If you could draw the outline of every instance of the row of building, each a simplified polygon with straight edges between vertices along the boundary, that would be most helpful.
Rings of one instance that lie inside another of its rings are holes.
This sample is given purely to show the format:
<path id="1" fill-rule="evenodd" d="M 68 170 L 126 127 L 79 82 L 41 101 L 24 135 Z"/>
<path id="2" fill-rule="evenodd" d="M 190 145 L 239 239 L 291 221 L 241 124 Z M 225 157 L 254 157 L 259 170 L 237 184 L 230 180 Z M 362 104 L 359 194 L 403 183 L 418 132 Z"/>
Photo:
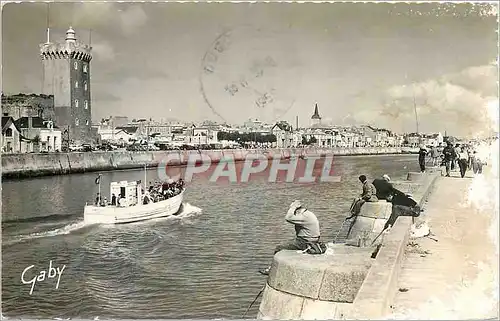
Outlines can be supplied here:
<path id="1" fill-rule="evenodd" d="M 173 147 L 184 145 L 216 145 L 221 147 L 236 146 L 291 148 L 309 145 L 320 147 L 389 147 L 408 146 L 415 147 L 421 144 L 428 146 L 436 146 L 444 142 L 442 133 L 432 134 L 398 134 L 391 131 L 370 126 L 330 126 L 322 125 L 317 105 L 316 104 L 310 126 L 306 128 L 295 128 L 285 120 L 272 124 L 267 124 L 257 119 L 250 119 L 240 126 L 216 123 L 209 121 L 197 124 L 166 121 L 155 121 L 151 119 L 129 119 L 123 116 L 111 116 L 91 126 L 91 132 L 94 137 L 91 144 L 100 144 L 104 142 L 123 147 L 131 144 L 144 143 L 169 145 Z M 2 107 L 4 114 L 2 118 L 2 152 L 7 153 L 44 152 L 62 151 L 66 145 L 76 145 L 69 128 L 59 128 L 53 121 L 53 96 L 31 94 L 31 95 L 18 94 L 10 96 L 2 96 Z"/>
<path id="2" fill-rule="evenodd" d="M 387 147 L 410 146 L 415 147 L 421 144 L 428 146 L 437 146 L 443 142 L 444 138 L 441 133 L 425 134 L 398 134 L 385 129 L 376 128 L 371 126 L 330 126 L 322 125 L 317 106 L 316 104 L 310 127 L 304 128 L 295 128 L 285 120 L 272 124 L 267 124 L 257 119 L 250 119 L 240 126 L 220 124 L 209 121 L 197 124 L 192 123 L 160 122 L 144 119 L 133 120 L 129 122 L 126 117 L 110 117 L 93 126 L 101 140 L 122 146 L 132 142 L 144 140 L 151 142 L 175 146 L 184 145 L 201 145 L 218 144 L 223 147 L 238 144 L 267 146 L 271 147 L 288 148 L 310 145 L 321 147 Z"/>
<path id="3" fill-rule="evenodd" d="M 169 145 L 173 147 L 185 145 L 198 146 L 202 145 L 262 147 L 292 148 L 308 145 L 320 147 L 389 147 L 408 146 L 415 147 L 421 144 L 428 146 L 436 146 L 444 142 L 442 133 L 432 134 L 398 134 L 391 131 L 370 126 L 330 126 L 322 125 L 317 105 L 316 104 L 310 126 L 306 128 L 295 128 L 285 120 L 272 124 L 267 124 L 257 119 L 250 119 L 240 126 L 223 124 L 207 121 L 198 124 L 167 121 L 155 121 L 151 119 L 129 119 L 123 116 L 111 116 L 91 126 L 91 133 L 95 137 L 91 144 L 108 143 L 123 147 L 132 144 L 157 144 Z M 20 94 L 11 96 L 2 96 L 3 113 L 2 122 L 3 153 L 45 152 L 62 151 L 66 145 L 77 145 L 71 138 L 72 133 L 69 128 L 60 128 L 52 122 L 53 108 L 51 102 L 53 96 L 31 94 L 27 95 Z"/>

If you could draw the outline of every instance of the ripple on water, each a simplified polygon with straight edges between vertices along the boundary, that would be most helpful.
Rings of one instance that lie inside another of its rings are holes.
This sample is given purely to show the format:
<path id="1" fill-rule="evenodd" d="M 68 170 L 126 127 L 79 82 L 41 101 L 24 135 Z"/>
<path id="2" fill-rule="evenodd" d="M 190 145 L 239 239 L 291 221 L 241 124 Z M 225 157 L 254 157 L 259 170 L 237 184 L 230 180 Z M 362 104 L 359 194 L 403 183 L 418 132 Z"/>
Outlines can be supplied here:
<path id="1" fill-rule="evenodd" d="M 240 318 L 265 283 L 265 278 L 256 272 L 271 262 L 275 245 L 293 236 L 293 227 L 284 222 L 286 207 L 295 199 L 302 199 L 321 221 L 322 233 L 326 238 L 335 234 L 354 196 L 360 188 L 357 178 L 361 173 L 376 176 L 387 173 L 395 180 L 404 179 L 408 170 L 418 170 L 418 163 L 414 156 L 391 156 L 393 157 L 341 158 L 337 161 L 335 170 L 342 175 L 342 183 L 303 185 L 254 181 L 246 185 L 215 185 L 201 179 L 191 182 L 186 193 L 185 213 L 175 217 L 119 226 L 88 226 L 72 229 L 82 218 L 82 205 L 95 190 L 95 174 L 90 174 L 40 178 L 26 182 L 3 182 L 3 212 L 10 213 L 2 219 L 12 221 L 3 227 L 2 262 L 2 299 L 4 313 L 8 316 L 30 316 L 38 318 L 144 318 Z M 20 274 L 25 267 L 33 264 L 38 268 L 48 265 L 50 258 L 57 264 L 67 264 L 59 289 L 54 291 L 54 283 L 42 284 L 36 288 L 33 296 L 29 296 L 29 288 L 19 283 Z M 144 173 L 140 171 L 102 173 L 102 182 L 143 179 Z M 30 202 L 20 202 L 19 197 L 22 193 L 31 195 Z M 258 300 L 247 316 L 255 317 L 259 304 Z M 47 186 L 53 186 L 53 193 L 38 193 Z M 37 216 L 53 215 L 50 222 Z"/>

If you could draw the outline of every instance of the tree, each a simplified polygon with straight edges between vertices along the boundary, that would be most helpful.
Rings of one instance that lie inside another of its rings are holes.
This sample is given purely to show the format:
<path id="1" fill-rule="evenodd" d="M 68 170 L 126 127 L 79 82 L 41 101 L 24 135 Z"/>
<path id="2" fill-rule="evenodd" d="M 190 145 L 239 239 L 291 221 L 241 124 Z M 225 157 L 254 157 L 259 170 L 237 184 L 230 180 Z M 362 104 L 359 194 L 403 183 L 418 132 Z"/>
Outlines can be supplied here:
<path id="1" fill-rule="evenodd" d="M 233 141 L 243 143 L 253 142 L 262 143 L 271 143 L 276 142 L 276 136 L 273 134 L 265 134 L 263 135 L 255 133 L 249 133 L 229 132 L 217 132 L 217 140 L 222 140 Z"/>
<path id="2" fill-rule="evenodd" d="M 35 152 L 39 152 L 40 150 L 40 145 L 41 139 L 39 135 L 37 135 L 32 139 L 31 140 L 33 144 L 33 151 Z"/>
<path id="3" fill-rule="evenodd" d="M 302 136 L 302 145 L 311 145 L 317 143 L 317 141 L 316 137 L 312 136 L 309 140 L 305 137 L 307 136 Z"/>

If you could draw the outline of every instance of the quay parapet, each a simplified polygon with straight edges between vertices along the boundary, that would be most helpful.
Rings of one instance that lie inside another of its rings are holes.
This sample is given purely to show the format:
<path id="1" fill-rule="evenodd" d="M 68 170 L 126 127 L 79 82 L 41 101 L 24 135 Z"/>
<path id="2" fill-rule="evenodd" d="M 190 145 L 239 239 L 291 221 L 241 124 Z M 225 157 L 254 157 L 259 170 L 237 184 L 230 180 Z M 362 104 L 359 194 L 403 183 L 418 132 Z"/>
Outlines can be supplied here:
<path id="1" fill-rule="evenodd" d="M 288 159 L 293 156 L 313 157 L 363 155 L 384 155 L 413 153 L 413 149 L 394 147 L 387 148 L 326 148 L 258 149 L 210 150 L 200 151 L 196 150 L 186 151 L 150 151 L 142 152 L 128 151 L 94 152 L 52 153 L 2 154 L 2 179 L 44 176 L 101 171 L 143 168 L 145 164 L 149 167 L 156 167 L 165 159 L 171 159 L 169 166 L 185 165 L 192 154 L 198 155 L 202 153 L 210 158 L 213 163 L 217 163 L 222 160 L 229 159 L 236 161 L 244 161 L 249 153 L 266 155 L 270 158 Z"/>
<path id="2" fill-rule="evenodd" d="M 257 319 L 371 319 L 382 318 L 388 313 L 396 292 L 397 281 L 405 248 L 409 240 L 410 230 L 413 221 L 412 217 L 402 216 L 397 218 L 393 227 L 386 233 L 381 233 L 392 212 L 392 205 L 384 200 L 374 203 L 365 203 L 348 234 L 345 243 L 329 245 L 334 254 L 316 255 L 302 254 L 295 251 L 280 251 L 274 257 L 271 269 L 262 298 Z M 422 208 L 436 180 L 441 174 L 439 169 L 433 169 L 423 173 L 408 173 L 406 181 L 394 182 L 395 187 L 406 193 L 410 193 Z"/>

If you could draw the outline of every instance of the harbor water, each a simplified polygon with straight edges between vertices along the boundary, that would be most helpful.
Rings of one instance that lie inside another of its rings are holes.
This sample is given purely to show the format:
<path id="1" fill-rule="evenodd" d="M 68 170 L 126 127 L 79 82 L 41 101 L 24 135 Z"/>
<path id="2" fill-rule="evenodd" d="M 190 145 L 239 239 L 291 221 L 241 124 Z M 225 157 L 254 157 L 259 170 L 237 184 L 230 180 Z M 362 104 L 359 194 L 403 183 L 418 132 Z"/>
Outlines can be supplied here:
<path id="1" fill-rule="evenodd" d="M 271 262 L 274 246 L 294 236 L 294 228 L 283 220 L 289 203 L 300 198 L 320 219 L 323 241 L 330 241 L 340 226 L 352 200 L 362 189 L 357 177 L 364 173 L 371 179 L 386 173 L 396 180 L 404 179 L 407 172 L 419 169 L 415 155 L 395 155 L 391 156 L 373 156 L 339 157 L 335 159 L 335 172 L 342 177 L 340 182 L 308 184 L 282 183 L 269 183 L 264 175 L 246 184 L 218 184 L 201 177 L 187 184 L 184 211 L 178 217 L 114 226 L 85 226 L 83 222 L 83 205 L 94 198 L 97 191 L 95 183 L 96 173 L 48 177 L 2 182 L 2 314 L 7 317 L 60 318 L 240 318 L 265 283 L 266 278 L 257 272 Z M 26 279 L 32 279 L 39 271 L 48 270 L 50 262 L 54 268 L 65 266 L 56 290 L 57 276 L 36 283 L 30 296 L 31 284 L 23 284 L 20 277 L 24 269 L 34 264 Z M 111 181 L 144 179 L 143 170 L 102 172 L 102 192 L 107 195 Z M 246 317 L 254 318 L 259 304 L 257 301 Z M 155 170 L 148 170 L 148 180 L 159 176 Z"/>

